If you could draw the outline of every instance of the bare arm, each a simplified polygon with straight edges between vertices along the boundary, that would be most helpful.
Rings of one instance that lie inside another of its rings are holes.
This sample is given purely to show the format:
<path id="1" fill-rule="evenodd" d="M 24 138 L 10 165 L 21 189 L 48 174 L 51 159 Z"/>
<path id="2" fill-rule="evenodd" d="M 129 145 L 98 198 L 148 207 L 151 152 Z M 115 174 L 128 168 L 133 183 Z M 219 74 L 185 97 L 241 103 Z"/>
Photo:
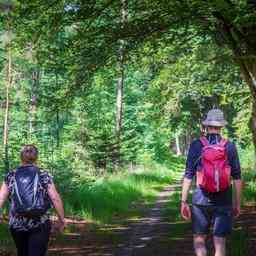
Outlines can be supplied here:
<path id="1" fill-rule="evenodd" d="M 241 179 L 236 179 L 233 181 L 234 185 L 234 208 L 236 211 L 236 213 L 235 213 L 237 216 L 240 215 L 241 198 L 242 190 L 242 183 Z"/>
<path id="2" fill-rule="evenodd" d="M 47 191 L 50 198 L 57 213 L 59 220 L 60 221 L 64 223 L 65 219 L 64 214 L 64 209 L 62 200 L 59 194 L 56 189 L 55 185 L 52 183 L 53 184 L 49 184 L 48 187 Z"/>
<path id="3" fill-rule="evenodd" d="M 9 195 L 8 187 L 7 186 L 5 182 L 4 182 L 1 187 L 0 192 L 0 209 L 2 208 L 5 202 Z"/>
<path id="4" fill-rule="evenodd" d="M 188 203 L 187 202 L 188 197 L 192 182 L 192 179 L 187 179 L 189 178 L 184 177 L 182 188 L 181 203 L 181 216 L 186 220 L 190 220 L 191 218 L 191 211 Z"/>
<path id="5" fill-rule="evenodd" d="M 0 190 L 0 218 L 2 218 L 2 208 L 5 202 L 9 195 L 9 191 L 7 186 L 5 182 L 3 182 L 3 183 Z"/>
<path id="6" fill-rule="evenodd" d="M 187 179 L 189 178 L 184 177 L 182 188 L 182 192 L 181 201 L 183 202 L 187 202 L 189 192 L 191 187 L 192 181 L 192 179 Z"/>

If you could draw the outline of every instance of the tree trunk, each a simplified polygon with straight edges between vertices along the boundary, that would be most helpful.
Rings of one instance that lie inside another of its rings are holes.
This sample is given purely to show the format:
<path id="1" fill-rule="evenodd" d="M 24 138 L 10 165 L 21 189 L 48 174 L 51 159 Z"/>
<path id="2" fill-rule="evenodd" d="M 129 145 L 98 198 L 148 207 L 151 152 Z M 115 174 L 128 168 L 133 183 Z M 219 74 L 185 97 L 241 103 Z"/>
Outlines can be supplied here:
<path id="1" fill-rule="evenodd" d="M 9 124 L 9 99 L 10 95 L 9 91 L 12 83 L 12 72 L 11 68 L 12 68 L 11 49 L 10 44 L 8 47 L 7 53 L 8 51 L 8 60 L 6 74 L 6 103 L 5 107 L 4 126 L 3 138 L 4 154 L 4 161 L 5 169 L 8 170 L 9 170 L 9 157 L 8 142 Z"/>
<path id="2" fill-rule="evenodd" d="M 56 106 L 56 144 L 58 150 L 60 146 L 60 119 L 59 106 Z M 58 77 L 58 73 L 56 71 L 55 76 L 55 83 L 57 89 L 59 81 Z"/>
<path id="3" fill-rule="evenodd" d="M 59 113 L 59 109 L 57 106 L 56 113 L 56 123 L 57 127 L 56 128 L 56 138 L 57 148 L 61 147 L 60 146 L 60 122 Z"/>
<path id="4" fill-rule="evenodd" d="M 251 125 L 251 129 L 252 133 L 253 141 L 254 146 L 255 154 L 254 153 L 255 159 L 254 158 L 255 162 L 255 168 L 256 166 L 256 100 L 254 100 L 252 104 L 252 110 L 251 123 L 250 121 Z"/>
<path id="5" fill-rule="evenodd" d="M 240 67 L 241 73 L 250 90 L 252 98 L 252 109 L 250 121 L 250 127 L 252 134 L 252 140 L 254 147 L 254 168 L 256 168 L 256 64 L 254 59 L 254 57 L 252 61 L 249 60 L 249 58 L 245 59 L 242 57 L 238 57 L 237 59 L 237 63 L 238 63 Z"/>
<path id="6" fill-rule="evenodd" d="M 31 96 L 30 112 L 29 121 L 29 135 L 30 139 L 31 139 L 35 131 L 36 121 L 36 113 L 37 97 L 36 92 L 38 87 L 39 81 L 39 72 L 38 70 L 34 70 L 32 73 L 32 79 Z"/>
<path id="7" fill-rule="evenodd" d="M 124 74 L 123 55 L 123 51 L 121 48 L 123 48 L 123 46 L 120 46 L 120 53 L 119 64 L 118 62 L 119 68 L 118 66 L 119 72 L 119 77 L 117 83 L 117 88 L 116 107 L 116 133 L 117 141 L 121 142 L 120 141 L 120 139 L 122 127 L 123 107 L 123 94 L 124 78 Z M 123 42 L 122 43 L 123 45 Z"/>
<path id="8" fill-rule="evenodd" d="M 192 129 L 188 128 L 187 129 L 182 137 L 181 155 L 182 155 L 186 156 L 188 153 L 191 142 L 192 137 L 191 136 L 191 130 Z"/>
<path id="9" fill-rule="evenodd" d="M 254 166 L 256 169 L 256 64 L 249 63 L 245 63 L 247 62 L 241 58 L 240 57 L 237 61 L 240 67 L 241 72 L 243 77 L 250 89 L 252 97 L 252 109 L 250 121 L 250 127 L 252 134 L 252 140 L 254 147 Z"/>
<path id="10" fill-rule="evenodd" d="M 241 73 L 244 80 L 247 84 L 250 90 L 252 98 L 252 110 L 250 126 L 252 134 L 252 140 L 254 145 L 255 155 L 254 163 L 256 168 L 256 62 L 255 64 L 256 55 L 254 47 L 252 47 L 251 42 L 250 33 L 246 38 L 243 34 L 243 38 L 241 38 L 240 34 L 236 28 L 229 22 L 228 22 L 226 18 L 221 15 L 217 15 L 221 22 L 221 31 L 229 44 L 233 52 L 236 61 L 240 68 Z M 240 43 L 243 42 L 243 44 Z"/>
<path id="11" fill-rule="evenodd" d="M 175 138 L 176 152 L 177 157 L 178 156 L 182 155 L 180 147 L 180 143 L 179 134 L 177 133 L 175 133 Z"/>
<path id="12" fill-rule="evenodd" d="M 117 167 L 120 163 L 120 157 L 121 137 L 122 130 L 123 112 L 123 104 L 124 84 L 124 75 L 125 69 L 124 65 L 125 51 L 125 42 L 124 40 L 120 40 L 120 44 L 118 56 L 118 77 L 117 84 L 116 105 L 116 126 L 115 128 L 117 145 L 116 156 L 116 163 L 114 163 L 115 167 Z M 122 11 L 121 9 L 122 18 L 121 16 L 122 22 L 122 27 L 124 27 L 124 25 L 127 20 L 127 0 L 122 0 Z"/>

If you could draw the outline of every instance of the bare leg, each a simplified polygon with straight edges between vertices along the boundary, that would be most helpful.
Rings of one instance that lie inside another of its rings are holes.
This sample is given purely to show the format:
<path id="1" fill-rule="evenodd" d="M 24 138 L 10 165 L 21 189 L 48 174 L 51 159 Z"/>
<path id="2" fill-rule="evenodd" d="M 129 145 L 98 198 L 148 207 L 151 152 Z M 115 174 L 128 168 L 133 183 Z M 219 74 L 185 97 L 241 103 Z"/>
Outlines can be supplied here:
<path id="1" fill-rule="evenodd" d="M 208 236 L 204 235 L 194 235 L 194 247 L 196 255 L 197 256 L 205 256 L 207 255 L 206 244 L 206 237 Z"/>
<path id="2" fill-rule="evenodd" d="M 215 235 L 214 239 L 215 255 L 216 256 L 225 256 L 226 254 L 226 238 L 222 237 L 216 237 Z"/>

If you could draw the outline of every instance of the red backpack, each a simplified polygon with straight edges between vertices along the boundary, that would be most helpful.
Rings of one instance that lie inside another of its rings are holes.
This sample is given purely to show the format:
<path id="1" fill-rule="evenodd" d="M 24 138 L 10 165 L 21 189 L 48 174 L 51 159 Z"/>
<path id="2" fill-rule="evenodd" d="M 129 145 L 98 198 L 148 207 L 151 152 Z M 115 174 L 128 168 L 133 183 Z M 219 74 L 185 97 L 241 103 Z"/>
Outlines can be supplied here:
<path id="1" fill-rule="evenodd" d="M 201 159 L 201 164 L 199 169 L 197 172 L 197 185 L 206 191 L 213 193 L 227 190 L 230 186 L 231 174 L 231 168 L 228 162 L 227 152 L 225 147 L 228 141 L 222 138 L 219 143 L 211 145 L 208 141 L 206 137 L 201 137 L 200 140 L 203 146 L 202 150 Z"/>

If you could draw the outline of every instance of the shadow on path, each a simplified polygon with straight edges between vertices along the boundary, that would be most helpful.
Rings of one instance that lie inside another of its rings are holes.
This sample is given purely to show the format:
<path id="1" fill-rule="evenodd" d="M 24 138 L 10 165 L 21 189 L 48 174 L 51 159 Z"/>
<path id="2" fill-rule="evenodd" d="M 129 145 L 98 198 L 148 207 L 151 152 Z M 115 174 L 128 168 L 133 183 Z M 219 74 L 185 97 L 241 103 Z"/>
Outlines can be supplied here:
<path id="1" fill-rule="evenodd" d="M 160 192 L 157 201 L 153 205 L 147 204 L 135 204 L 131 206 L 131 212 L 136 208 L 140 213 L 139 217 L 134 215 L 131 219 L 124 219 L 117 217 L 114 224 L 101 226 L 94 226 L 81 221 L 71 222 L 66 233 L 60 236 L 53 236 L 50 243 L 49 256 L 66 256 L 70 255 L 79 256 L 85 255 L 90 256 L 193 256 L 193 250 L 191 224 L 181 221 L 178 215 L 179 209 L 179 196 L 178 192 L 180 185 L 170 185 L 165 188 L 164 191 Z M 243 208 L 242 214 L 240 218 L 236 220 L 233 234 L 228 243 L 227 256 L 254 256 L 256 249 L 256 211 L 254 206 L 248 206 Z M 0 256 L 11 256 L 16 255 L 12 251 L 0 252 Z"/>
<path id="2" fill-rule="evenodd" d="M 169 235 L 174 227 L 176 232 L 178 223 L 174 223 L 170 222 L 169 218 L 163 216 L 163 210 L 168 207 L 171 203 L 171 194 L 175 192 L 181 185 L 173 185 L 166 187 L 164 191 L 159 193 L 159 197 L 154 206 L 148 213 L 147 217 L 140 219 L 138 224 L 134 224 L 133 228 L 128 241 L 125 246 L 117 251 L 115 255 L 120 256 L 132 256 L 139 255 L 141 256 L 146 255 L 151 256 L 159 255 L 164 256 L 175 255 L 176 251 L 176 245 L 177 241 L 170 241 L 170 237 Z M 182 255 L 191 255 L 191 241 L 187 239 L 186 243 L 188 243 L 187 252 L 184 249 L 185 238 L 184 240 L 184 233 L 181 238 L 175 237 L 174 240 L 180 239 L 182 243 L 181 250 L 182 248 Z M 183 226 L 184 223 L 179 223 Z"/>

